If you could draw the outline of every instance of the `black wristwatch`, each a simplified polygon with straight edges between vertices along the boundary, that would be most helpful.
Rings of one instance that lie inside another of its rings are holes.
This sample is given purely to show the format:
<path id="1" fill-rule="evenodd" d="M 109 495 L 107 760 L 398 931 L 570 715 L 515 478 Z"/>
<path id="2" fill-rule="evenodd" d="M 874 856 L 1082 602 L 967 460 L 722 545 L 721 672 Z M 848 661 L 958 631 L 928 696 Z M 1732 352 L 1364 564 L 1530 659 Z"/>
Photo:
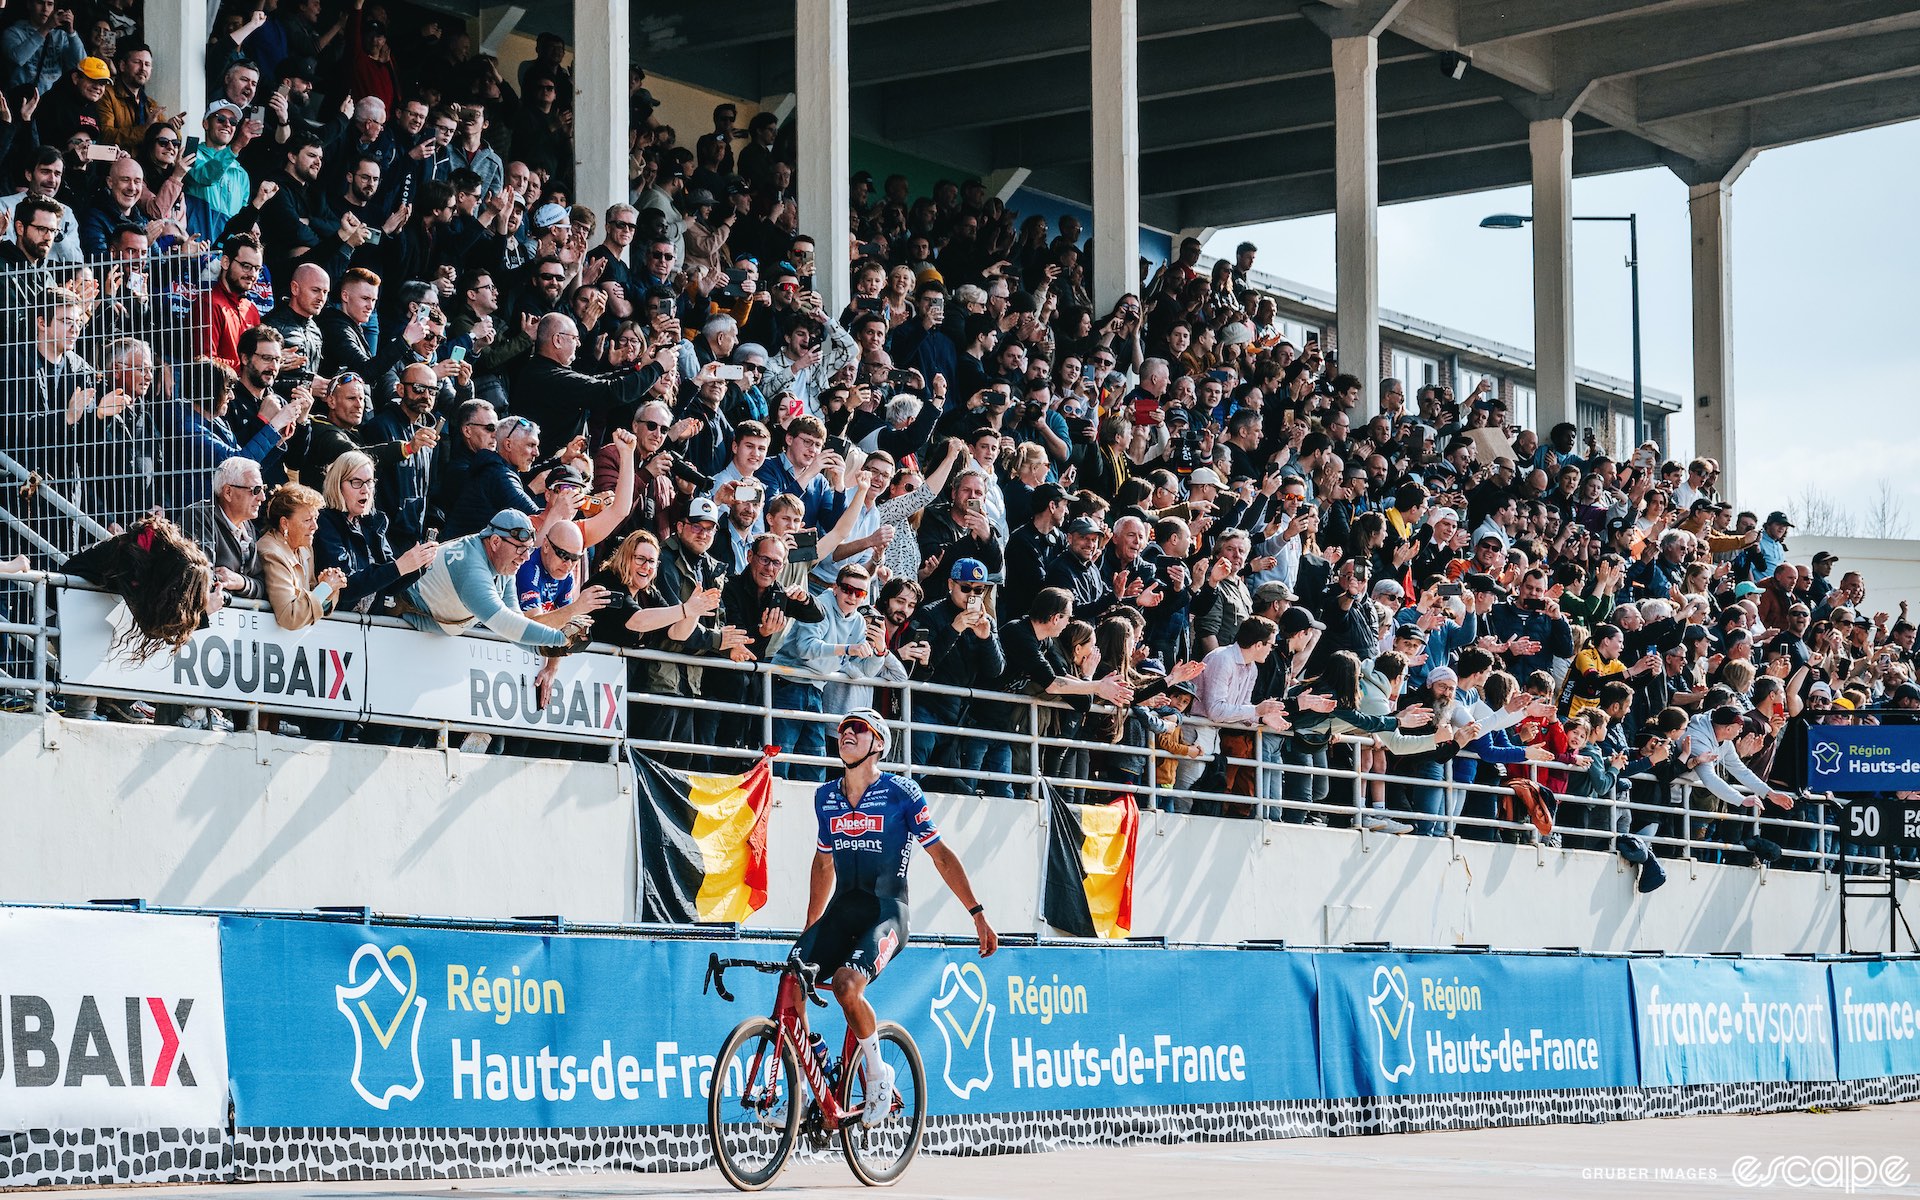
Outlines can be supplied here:
<path id="1" fill-rule="evenodd" d="M 970 916 L 980 916 L 984 911 L 984 904 L 976 904 L 967 910 Z"/>

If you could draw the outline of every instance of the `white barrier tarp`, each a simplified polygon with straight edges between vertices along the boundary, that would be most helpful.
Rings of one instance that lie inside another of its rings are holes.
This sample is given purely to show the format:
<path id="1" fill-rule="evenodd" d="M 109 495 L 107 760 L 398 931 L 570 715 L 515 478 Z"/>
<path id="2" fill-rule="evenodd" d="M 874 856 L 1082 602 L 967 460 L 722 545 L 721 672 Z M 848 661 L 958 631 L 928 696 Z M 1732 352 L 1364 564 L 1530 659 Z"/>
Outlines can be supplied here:
<path id="1" fill-rule="evenodd" d="M 129 617 L 117 596 L 63 588 L 59 593 L 61 639 L 60 678 L 65 687 L 123 690 L 218 704 L 251 705 L 346 720 L 378 719 L 383 716 L 448 721 L 535 733 L 545 730 L 612 741 L 624 735 L 626 676 L 623 661 L 607 653 L 579 653 L 562 657 L 546 705 L 540 705 L 536 676 L 549 660 L 515 645 L 474 637 L 455 638 L 345 619 L 328 620 L 298 631 L 283 630 L 269 611 L 231 608 L 215 613 L 184 649 L 134 666 L 113 643 Z"/>
<path id="2" fill-rule="evenodd" d="M 20 908 L 0 910 L 0 1002 L 4 1009 L 4 1062 L 0 1062 L 0 1129 L 104 1128 L 139 1129 L 224 1127 L 229 1100 L 218 921 L 212 918 Z"/>

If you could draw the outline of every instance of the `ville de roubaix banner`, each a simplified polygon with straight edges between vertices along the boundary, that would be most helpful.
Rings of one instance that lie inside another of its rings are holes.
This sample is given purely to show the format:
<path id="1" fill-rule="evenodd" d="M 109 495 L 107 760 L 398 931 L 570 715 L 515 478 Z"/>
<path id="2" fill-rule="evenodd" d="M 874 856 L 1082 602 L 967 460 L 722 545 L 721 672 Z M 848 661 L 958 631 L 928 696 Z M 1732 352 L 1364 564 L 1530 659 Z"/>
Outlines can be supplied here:
<path id="1" fill-rule="evenodd" d="M 252 1000 L 228 1020 L 236 1125 L 243 1127 L 547 1128 L 700 1124 L 708 1087 L 739 1088 L 745 1066 L 713 1059 L 725 1034 L 739 1021 L 772 1010 L 773 980 L 743 972 L 732 1005 L 700 990 L 709 953 L 781 958 L 785 944 L 503 934 L 233 918 L 223 922 L 225 972 Z M 916 945 L 891 963 L 875 993 L 883 1015 L 906 1026 L 926 1056 L 930 1112 L 952 1114 L 1206 1104 L 1317 1097 L 1319 1085 L 1312 1039 L 1313 962 L 1307 955 L 1220 950 L 1009 948 L 984 961 L 973 948 Z M 838 1020 L 822 1024 L 837 1054 Z"/>
<path id="2" fill-rule="evenodd" d="M 122 602 L 111 594 L 64 588 L 59 594 L 61 636 L 60 675 L 64 687 L 129 691 L 208 704 L 263 705 L 273 709 L 348 720 L 406 717 L 528 732 L 559 731 L 579 737 L 613 741 L 625 735 L 626 664 L 614 654 L 583 652 L 561 657 L 548 703 L 540 705 L 535 678 L 549 659 L 515 645 L 476 636 L 454 638 L 347 617 L 329 619 L 300 630 L 282 630 L 271 611 L 232 607 L 219 610 L 179 653 L 157 655 L 136 666 L 114 643 L 129 618 Z"/>
<path id="3" fill-rule="evenodd" d="M 0 1060 L 0 1130 L 221 1128 L 227 1123 L 228 1083 L 218 921 L 214 918 L 23 908 L 0 908 L 0 1031 L 4 1031 L 4 1058 Z"/>

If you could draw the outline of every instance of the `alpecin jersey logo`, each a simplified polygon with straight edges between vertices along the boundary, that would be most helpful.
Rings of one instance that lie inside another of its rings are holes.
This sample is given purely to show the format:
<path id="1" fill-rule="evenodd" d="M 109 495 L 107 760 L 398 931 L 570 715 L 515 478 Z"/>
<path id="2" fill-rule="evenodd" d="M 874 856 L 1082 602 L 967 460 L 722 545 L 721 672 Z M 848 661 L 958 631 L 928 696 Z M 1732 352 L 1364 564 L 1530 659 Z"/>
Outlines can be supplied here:
<path id="1" fill-rule="evenodd" d="M 877 813 L 865 813 L 855 812 L 836 816 L 831 820 L 830 829 L 833 834 L 854 837 L 859 837 L 882 832 L 884 828 L 884 815 Z"/>

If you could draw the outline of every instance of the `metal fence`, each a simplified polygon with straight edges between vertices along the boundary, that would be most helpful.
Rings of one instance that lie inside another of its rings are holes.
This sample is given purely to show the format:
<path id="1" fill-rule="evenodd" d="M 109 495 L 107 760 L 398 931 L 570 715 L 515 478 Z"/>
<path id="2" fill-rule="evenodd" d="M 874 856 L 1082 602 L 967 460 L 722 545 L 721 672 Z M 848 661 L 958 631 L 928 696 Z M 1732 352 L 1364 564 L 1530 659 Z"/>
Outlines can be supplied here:
<path id="1" fill-rule="evenodd" d="M 768 746 L 816 725 L 828 750 L 838 711 L 817 712 L 776 704 L 776 686 L 784 682 L 850 690 L 839 711 L 869 703 L 859 689 L 874 688 L 897 730 L 889 765 L 936 791 L 960 791 L 1038 800 L 1040 780 L 1076 799 L 1101 802 L 1125 791 L 1147 808 L 1249 818 L 1261 822 L 1269 839 L 1288 823 L 1314 822 L 1357 829 L 1363 839 L 1379 836 L 1379 819 L 1430 823 L 1440 836 L 1531 844 L 1540 841 L 1528 821 L 1500 817 L 1500 801 L 1514 793 L 1502 784 L 1362 771 L 1338 761 L 1322 767 L 1279 760 L 1277 735 L 1222 726 L 1222 732 L 1255 733 L 1253 755 L 1228 755 L 1221 761 L 1252 779 L 1251 794 L 1159 783 L 1160 764 L 1195 762 L 1155 746 L 1118 746 L 1058 735 L 1053 721 L 1070 707 L 1057 699 L 822 675 L 766 664 L 597 647 L 598 651 L 641 662 L 739 673 L 741 702 L 724 702 L 695 695 L 631 692 L 626 742 L 590 744 L 556 729 L 524 733 L 533 754 L 539 743 L 576 743 L 567 756 L 621 758 L 629 747 L 681 767 L 722 772 L 746 768 Z M 1653 830 L 1647 840 L 1670 859 L 1742 865 L 1755 862 L 1746 841 L 1757 833 L 1781 844 L 1783 869 L 1890 874 L 1892 866 L 1884 852 L 1839 844 L 1830 798 L 1804 794 L 1796 814 L 1725 809 L 1704 788 L 1685 779 L 1666 786 L 1641 776 L 1598 798 L 1561 798 L 1561 849 L 1612 853 L 1615 829 Z M 16 644 L 0 687 L 42 715 L 92 697 L 177 704 L 179 696 L 133 690 L 91 689 L 87 698 L 63 695 L 58 680 L 57 588 L 88 585 L 56 574 L 33 572 L 0 577 L 18 617 L 0 624 L 0 634 Z M 1378 781 L 1392 794 L 1411 788 L 1438 788 L 1445 800 L 1439 815 L 1370 806 L 1367 784 Z M 1014 719 L 948 724 L 926 718 L 926 705 L 937 697 L 994 706 Z M 1123 785 L 1088 777 L 1094 755 L 1137 755 L 1149 768 L 1139 785 Z M 497 727 L 381 716 L 380 723 L 425 730 L 443 750 L 464 733 L 500 733 Z M 975 765 L 935 765 L 923 752 L 929 746 L 974 745 L 1004 752 Z M 784 753 L 782 768 L 798 777 L 822 777 L 840 764 L 831 754 Z M 241 729 L 261 730 L 261 718 L 284 712 L 258 700 L 241 708 Z M 399 626 L 392 618 L 348 615 L 329 619 Z M 1633 783 L 1654 784 L 1653 800 L 1634 799 Z M 1350 750 L 1370 740 L 1343 736 L 1336 743 Z M 1187 717 L 1195 730 L 1209 723 Z"/>
<path id="2" fill-rule="evenodd" d="M 231 357 L 232 337 L 217 337 L 207 295 L 221 272 L 219 255 L 190 243 L 150 255 L 145 234 L 118 238 L 105 257 L 14 266 L 0 274 L 0 487 L 0 557 L 26 554 L 37 567 L 54 567 L 80 547 L 156 508 L 173 515 L 210 493 L 211 469 L 258 424 L 260 403 L 237 393 L 228 408 L 208 385 L 219 375 L 191 364 L 216 352 Z M 251 293 L 263 311 L 271 305 L 270 287 Z M 285 390 L 296 381 L 291 375 L 276 381 Z"/>

